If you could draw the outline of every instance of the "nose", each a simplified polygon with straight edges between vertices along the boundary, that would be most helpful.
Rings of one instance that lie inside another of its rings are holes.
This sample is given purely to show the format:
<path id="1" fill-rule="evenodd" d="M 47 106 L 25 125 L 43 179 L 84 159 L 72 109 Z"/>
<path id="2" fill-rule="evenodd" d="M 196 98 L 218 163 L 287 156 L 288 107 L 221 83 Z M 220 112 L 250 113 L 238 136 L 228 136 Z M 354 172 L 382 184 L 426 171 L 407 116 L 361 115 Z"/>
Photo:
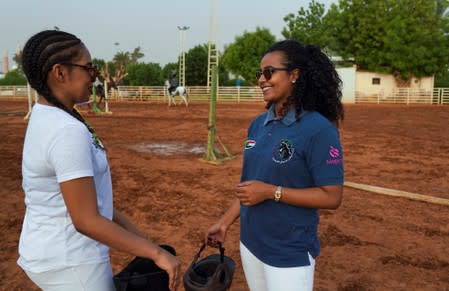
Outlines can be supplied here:
<path id="1" fill-rule="evenodd" d="M 257 80 L 259 84 L 265 81 L 266 81 L 264 74 L 263 73 L 261 74 L 260 75 L 257 79 Z"/>

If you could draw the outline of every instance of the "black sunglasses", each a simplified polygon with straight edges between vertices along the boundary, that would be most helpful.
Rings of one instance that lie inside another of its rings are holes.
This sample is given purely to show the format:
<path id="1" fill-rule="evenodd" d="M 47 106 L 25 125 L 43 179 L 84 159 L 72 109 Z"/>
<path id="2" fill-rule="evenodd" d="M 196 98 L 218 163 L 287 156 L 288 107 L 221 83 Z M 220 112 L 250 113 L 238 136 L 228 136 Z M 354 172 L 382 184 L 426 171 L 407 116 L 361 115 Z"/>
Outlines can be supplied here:
<path id="1" fill-rule="evenodd" d="M 95 82 L 97 78 L 100 74 L 97 66 L 89 64 L 90 65 L 83 65 L 71 63 L 60 63 L 63 65 L 79 67 L 87 71 L 91 78 L 91 82 Z"/>
<path id="2" fill-rule="evenodd" d="M 261 70 L 256 71 L 256 77 L 258 81 L 263 74 L 264 77 L 267 81 L 271 79 L 273 73 L 277 71 L 290 71 L 290 69 L 286 68 L 285 68 L 268 67 Z"/>

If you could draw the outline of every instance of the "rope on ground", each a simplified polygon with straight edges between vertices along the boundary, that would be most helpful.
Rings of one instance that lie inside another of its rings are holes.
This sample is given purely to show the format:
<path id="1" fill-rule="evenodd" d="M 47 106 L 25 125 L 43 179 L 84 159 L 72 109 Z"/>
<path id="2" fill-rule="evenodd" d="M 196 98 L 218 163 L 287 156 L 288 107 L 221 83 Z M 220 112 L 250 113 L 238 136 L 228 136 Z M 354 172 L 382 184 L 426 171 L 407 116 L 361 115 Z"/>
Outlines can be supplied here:
<path id="1" fill-rule="evenodd" d="M 370 185 L 351 182 L 344 182 L 344 186 L 361 190 L 372 192 L 389 196 L 399 197 L 406 198 L 413 200 L 422 201 L 430 203 L 449 206 L 449 199 L 447 199 L 431 196 L 402 191 Z"/>

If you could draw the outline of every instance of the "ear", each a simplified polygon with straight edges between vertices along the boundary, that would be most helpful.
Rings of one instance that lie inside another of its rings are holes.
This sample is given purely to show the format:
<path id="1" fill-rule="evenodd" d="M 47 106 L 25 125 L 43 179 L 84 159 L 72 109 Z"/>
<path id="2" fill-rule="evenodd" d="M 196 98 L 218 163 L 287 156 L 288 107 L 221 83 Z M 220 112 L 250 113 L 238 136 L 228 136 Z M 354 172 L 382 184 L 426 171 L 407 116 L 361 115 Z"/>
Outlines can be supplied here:
<path id="1" fill-rule="evenodd" d="M 290 74 L 290 80 L 292 84 L 296 83 L 297 79 L 299 78 L 300 72 L 298 68 L 297 68 L 293 70 L 292 70 Z"/>
<path id="2" fill-rule="evenodd" d="M 65 68 L 59 64 L 54 64 L 56 65 L 53 65 L 52 69 L 50 72 L 50 73 L 57 82 L 64 82 L 67 75 L 67 72 Z"/>

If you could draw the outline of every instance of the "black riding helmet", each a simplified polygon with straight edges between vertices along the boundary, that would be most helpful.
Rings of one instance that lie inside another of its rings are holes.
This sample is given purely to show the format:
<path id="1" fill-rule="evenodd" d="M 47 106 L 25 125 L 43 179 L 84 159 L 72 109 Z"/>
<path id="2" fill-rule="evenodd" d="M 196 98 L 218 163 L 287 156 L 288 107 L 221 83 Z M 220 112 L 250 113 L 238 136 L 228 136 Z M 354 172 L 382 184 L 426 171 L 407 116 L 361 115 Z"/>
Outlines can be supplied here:
<path id="1" fill-rule="evenodd" d="M 207 244 L 202 245 L 199 251 L 195 256 L 191 264 L 184 275 L 184 287 L 186 291 L 221 291 L 228 290 L 232 283 L 233 275 L 235 271 L 235 263 L 233 259 L 224 255 L 225 248 L 218 242 L 220 254 L 215 254 L 208 256 L 202 260 L 198 260 L 201 253 Z"/>

